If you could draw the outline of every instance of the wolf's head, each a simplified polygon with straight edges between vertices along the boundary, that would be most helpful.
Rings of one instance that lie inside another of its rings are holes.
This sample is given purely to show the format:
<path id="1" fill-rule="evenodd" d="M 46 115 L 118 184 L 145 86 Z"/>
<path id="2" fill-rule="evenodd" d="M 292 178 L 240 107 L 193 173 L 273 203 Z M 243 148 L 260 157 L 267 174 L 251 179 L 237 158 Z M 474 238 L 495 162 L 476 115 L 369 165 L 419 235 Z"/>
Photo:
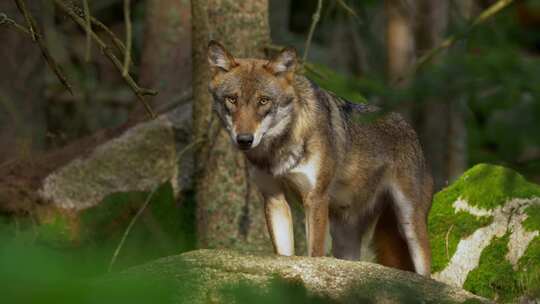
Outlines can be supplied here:
<path id="1" fill-rule="evenodd" d="M 272 60 L 248 59 L 235 58 L 226 51 L 223 46 L 212 40 L 208 47 L 208 58 L 211 70 L 211 80 L 209 84 L 209 90 L 214 100 L 214 108 L 232 137 L 232 141 L 242 150 L 248 150 L 258 146 L 261 142 L 270 141 L 284 132 L 292 120 L 295 95 L 293 85 L 296 60 L 296 52 L 292 49 L 285 49 Z"/>

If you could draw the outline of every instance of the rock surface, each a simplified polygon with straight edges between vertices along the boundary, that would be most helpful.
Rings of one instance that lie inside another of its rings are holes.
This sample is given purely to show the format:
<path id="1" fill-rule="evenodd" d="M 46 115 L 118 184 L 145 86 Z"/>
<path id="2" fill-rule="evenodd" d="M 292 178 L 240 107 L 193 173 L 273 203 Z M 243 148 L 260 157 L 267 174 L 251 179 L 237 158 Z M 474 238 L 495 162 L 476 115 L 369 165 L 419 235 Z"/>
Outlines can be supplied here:
<path id="1" fill-rule="evenodd" d="M 138 277 L 148 282 L 172 279 L 174 288 L 177 292 L 174 303 L 252 303 L 250 295 L 254 296 L 259 303 L 275 303 L 281 299 L 290 302 L 291 296 L 286 293 L 292 291 L 299 302 L 310 303 L 488 303 L 488 300 L 478 297 L 457 287 L 453 287 L 415 274 L 364 262 L 355 262 L 326 258 L 264 256 L 244 254 L 233 251 L 211 250 L 199 250 L 159 259 L 114 275 L 112 279 L 122 279 Z"/>
<path id="2" fill-rule="evenodd" d="M 95 148 L 93 152 L 89 155 L 76 159 L 45 178 L 39 194 L 44 200 L 51 203 L 60 208 L 80 210 L 99 204 L 108 195 L 116 192 L 137 191 L 149 191 L 160 184 L 170 181 L 176 193 L 188 184 L 191 171 L 191 162 L 182 160 L 190 159 L 190 154 L 180 152 L 190 143 L 191 125 L 191 105 L 183 105 L 175 110 L 150 121 L 139 124 L 127 131 L 122 135 Z M 183 161 L 181 166 L 183 173 L 179 172 L 179 161 Z"/>
<path id="3" fill-rule="evenodd" d="M 433 277 L 445 283 L 464 288 L 474 293 L 503 302 L 513 302 L 522 297 L 536 298 L 540 297 L 540 186 L 526 181 L 522 176 L 511 170 L 503 167 L 482 164 L 473 167 L 453 184 L 435 195 L 433 206 L 430 215 L 429 224 L 433 258 Z"/>

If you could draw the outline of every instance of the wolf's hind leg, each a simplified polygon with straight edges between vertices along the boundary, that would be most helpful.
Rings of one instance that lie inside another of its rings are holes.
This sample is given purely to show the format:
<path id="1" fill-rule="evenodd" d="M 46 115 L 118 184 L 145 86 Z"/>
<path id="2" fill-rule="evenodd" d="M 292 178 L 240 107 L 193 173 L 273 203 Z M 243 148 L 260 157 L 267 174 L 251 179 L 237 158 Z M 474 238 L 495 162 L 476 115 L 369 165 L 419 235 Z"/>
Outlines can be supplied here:
<path id="1" fill-rule="evenodd" d="M 411 187 L 403 187 L 399 185 L 392 185 L 391 192 L 394 209 L 399 227 L 405 239 L 416 273 L 426 276 L 430 276 L 431 257 L 427 229 L 427 214 L 428 210 L 425 210 L 423 202 L 420 201 L 422 197 L 420 189 L 415 189 Z"/>
<path id="2" fill-rule="evenodd" d="M 294 247 L 293 224 L 291 212 L 290 208 L 283 194 L 279 194 L 277 195 L 265 198 L 265 213 L 268 230 L 270 234 L 274 248 L 274 250 L 278 255 L 290 256 L 294 255 Z"/>
<path id="3" fill-rule="evenodd" d="M 376 253 L 377 261 L 379 263 L 386 266 L 414 272 L 415 270 L 408 248 L 407 242 L 401 234 L 399 230 L 398 222 L 391 204 L 385 204 L 384 208 L 379 216 L 374 233 L 374 245 Z"/>

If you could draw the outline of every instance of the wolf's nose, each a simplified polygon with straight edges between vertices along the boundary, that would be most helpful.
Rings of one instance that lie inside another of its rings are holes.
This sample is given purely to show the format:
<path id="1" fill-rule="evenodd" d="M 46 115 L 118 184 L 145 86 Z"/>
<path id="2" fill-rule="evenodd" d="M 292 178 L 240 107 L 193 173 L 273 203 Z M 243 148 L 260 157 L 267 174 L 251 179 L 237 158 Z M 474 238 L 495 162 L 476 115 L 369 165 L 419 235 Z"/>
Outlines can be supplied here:
<path id="1" fill-rule="evenodd" d="M 252 144 L 254 139 L 253 134 L 245 133 L 240 133 L 242 134 L 238 134 L 236 140 L 239 146 L 244 149 L 250 148 Z"/>

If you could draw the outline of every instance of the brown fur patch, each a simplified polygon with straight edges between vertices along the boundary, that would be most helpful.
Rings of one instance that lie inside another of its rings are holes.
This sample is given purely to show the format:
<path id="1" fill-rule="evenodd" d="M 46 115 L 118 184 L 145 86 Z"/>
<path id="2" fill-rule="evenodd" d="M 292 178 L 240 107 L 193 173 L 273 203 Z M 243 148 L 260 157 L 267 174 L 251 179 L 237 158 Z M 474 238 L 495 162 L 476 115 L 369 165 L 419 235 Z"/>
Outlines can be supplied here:
<path id="1" fill-rule="evenodd" d="M 414 272 L 414 266 L 408 250 L 407 244 L 399 232 L 397 221 L 395 214 L 391 206 L 387 205 L 382 212 L 375 229 L 374 238 L 374 242 L 378 264 L 379 263 L 386 266 Z"/>

